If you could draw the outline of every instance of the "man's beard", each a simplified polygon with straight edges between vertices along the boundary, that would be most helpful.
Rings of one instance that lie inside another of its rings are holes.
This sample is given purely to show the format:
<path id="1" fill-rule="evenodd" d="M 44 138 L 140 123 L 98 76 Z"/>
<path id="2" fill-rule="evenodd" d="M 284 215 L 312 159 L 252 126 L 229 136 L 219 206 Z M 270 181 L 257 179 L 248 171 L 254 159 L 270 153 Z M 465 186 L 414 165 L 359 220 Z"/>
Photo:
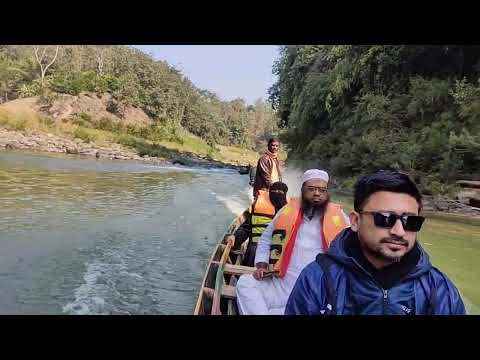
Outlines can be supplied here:
<path id="1" fill-rule="evenodd" d="M 315 203 L 309 200 L 305 199 L 302 194 L 302 208 L 304 215 L 305 215 L 310 219 L 311 219 L 316 216 L 323 216 L 323 215 L 330 200 L 330 198 L 327 194 L 327 197 L 323 202 L 319 203 Z"/>
<path id="2" fill-rule="evenodd" d="M 382 247 L 379 246 L 374 248 L 368 245 L 364 242 L 360 240 L 360 243 L 363 250 L 372 256 L 380 260 L 387 261 L 385 262 L 392 263 L 399 262 L 407 253 L 400 255 L 395 255 L 387 254 Z M 408 242 L 404 239 L 399 237 L 391 236 L 393 237 L 384 238 L 379 242 L 383 243 L 391 241 L 389 240 L 408 246 Z M 358 233 L 359 238 L 362 236 Z"/>

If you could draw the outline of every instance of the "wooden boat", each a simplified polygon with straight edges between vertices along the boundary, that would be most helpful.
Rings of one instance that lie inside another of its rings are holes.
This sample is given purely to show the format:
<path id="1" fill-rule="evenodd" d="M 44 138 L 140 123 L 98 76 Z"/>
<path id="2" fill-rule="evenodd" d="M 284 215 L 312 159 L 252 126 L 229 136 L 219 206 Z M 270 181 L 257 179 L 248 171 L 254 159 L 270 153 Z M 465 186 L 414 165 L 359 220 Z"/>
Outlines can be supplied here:
<path id="1" fill-rule="evenodd" d="M 248 167 L 243 167 L 238 170 L 239 174 L 244 175 L 249 174 L 250 170 L 250 168 Z"/>
<path id="2" fill-rule="evenodd" d="M 221 238 L 214 250 L 209 262 L 202 282 L 194 312 L 194 315 L 238 315 L 238 310 L 236 302 L 235 287 L 240 275 L 253 273 L 255 268 L 240 265 L 248 243 L 248 241 L 244 242 L 239 250 L 232 250 L 230 245 L 226 245 L 222 243 L 226 236 L 233 233 L 244 222 L 244 215 L 243 213 L 235 218 Z"/>

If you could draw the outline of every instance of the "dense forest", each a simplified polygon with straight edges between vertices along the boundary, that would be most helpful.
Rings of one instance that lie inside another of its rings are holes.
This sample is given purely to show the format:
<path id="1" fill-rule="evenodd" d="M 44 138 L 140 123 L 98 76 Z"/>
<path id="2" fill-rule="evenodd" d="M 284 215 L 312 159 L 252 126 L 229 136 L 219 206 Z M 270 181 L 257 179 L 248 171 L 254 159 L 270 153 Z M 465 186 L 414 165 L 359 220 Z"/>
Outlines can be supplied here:
<path id="1" fill-rule="evenodd" d="M 459 179 L 480 180 L 480 46 L 446 46 L 313 45 L 281 46 L 272 70 L 279 78 L 269 91 L 269 101 L 248 105 L 241 99 L 223 101 L 210 91 L 199 89 L 176 68 L 134 48 L 125 46 L 22 46 L 0 45 L 0 104 L 16 99 L 37 96 L 47 104 L 60 94 L 77 95 L 84 92 L 111 95 L 107 110 L 121 118 L 126 106 L 134 106 L 144 111 L 154 122 L 147 130 L 127 129 L 135 138 L 179 140 L 185 130 L 198 136 L 211 146 L 218 144 L 253 149 L 281 128 L 282 140 L 289 149 L 289 157 L 312 161 L 344 180 L 344 186 L 350 186 L 358 174 L 378 169 L 395 169 L 409 172 L 420 184 L 424 192 L 433 194 L 454 192 L 453 184 Z M 108 123 L 95 125 L 104 128 L 112 125 Z M 78 123 L 85 119 L 72 119 Z"/>
<path id="2" fill-rule="evenodd" d="M 214 93 L 196 88 L 190 80 L 174 67 L 162 61 L 155 61 L 151 56 L 131 47 L 122 46 L 13 46 L 0 45 L 0 103 L 20 98 L 40 96 L 43 102 L 52 101 L 57 94 L 79 95 L 81 92 L 106 93 L 113 95 L 108 110 L 121 117 L 122 112 L 127 105 L 138 107 L 154 120 L 154 125 L 147 131 L 157 133 L 157 137 L 174 138 L 180 129 L 185 129 L 203 139 L 212 147 L 216 144 L 231 145 L 246 148 L 255 148 L 256 143 L 263 141 L 277 130 L 277 120 L 271 105 L 259 99 L 254 105 L 248 105 L 241 99 L 230 101 L 222 101 Z"/>
<path id="3" fill-rule="evenodd" d="M 283 139 L 289 147 L 291 157 L 313 160 L 350 184 L 356 175 L 378 169 L 395 169 L 407 172 L 420 182 L 423 192 L 436 194 L 453 191 L 455 179 L 480 179 L 480 46 L 429 46 L 310 45 L 306 46 L 281 46 L 279 59 L 273 65 L 279 80 L 269 89 L 270 99 L 280 118 L 281 125 L 285 128 Z"/>

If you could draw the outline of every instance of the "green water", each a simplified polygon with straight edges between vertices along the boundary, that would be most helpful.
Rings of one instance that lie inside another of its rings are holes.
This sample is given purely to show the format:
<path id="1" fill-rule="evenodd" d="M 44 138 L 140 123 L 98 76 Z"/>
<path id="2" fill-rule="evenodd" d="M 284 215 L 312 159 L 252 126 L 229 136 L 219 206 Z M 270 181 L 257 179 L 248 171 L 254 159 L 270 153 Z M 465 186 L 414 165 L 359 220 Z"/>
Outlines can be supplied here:
<path id="1" fill-rule="evenodd" d="M 207 262 L 219 238 L 236 213 L 244 209 L 249 202 L 251 190 L 246 176 L 239 176 L 235 171 L 205 170 L 154 166 L 125 161 L 111 161 L 62 155 L 47 155 L 35 153 L 0 152 L 0 314 L 192 314 Z"/>
<path id="2" fill-rule="evenodd" d="M 480 220 L 427 212 L 424 214 L 427 219 L 417 237 L 429 255 L 433 265 L 448 275 L 460 291 L 469 314 L 480 314 Z M 332 197 L 336 202 L 341 203 L 350 212 L 353 208 L 353 200 L 347 196 L 339 195 L 333 195 Z"/>

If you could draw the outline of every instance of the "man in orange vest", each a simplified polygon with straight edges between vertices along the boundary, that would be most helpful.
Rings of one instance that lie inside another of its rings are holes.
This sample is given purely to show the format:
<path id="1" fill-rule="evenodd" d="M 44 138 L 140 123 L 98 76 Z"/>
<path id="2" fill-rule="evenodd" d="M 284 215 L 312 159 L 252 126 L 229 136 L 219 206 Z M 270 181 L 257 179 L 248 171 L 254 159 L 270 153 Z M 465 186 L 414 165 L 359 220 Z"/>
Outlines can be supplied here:
<path id="1" fill-rule="evenodd" d="M 256 271 L 251 275 L 245 275 L 241 276 L 236 286 L 237 301 L 240 314 L 247 315 L 254 315 L 283 314 L 288 298 L 297 278 L 304 267 L 315 260 L 317 254 L 325 252 L 335 237 L 345 228 L 349 226 L 348 218 L 339 205 L 330 202 L 327 185 L 329 180 L 328 174 L 324 171 L 312 168 L 304 173 L 302 179 L 301 198 L 293 199 L 277 213 L 272 221 L 263 233 L 257 246 L 255 261 Z"/>

